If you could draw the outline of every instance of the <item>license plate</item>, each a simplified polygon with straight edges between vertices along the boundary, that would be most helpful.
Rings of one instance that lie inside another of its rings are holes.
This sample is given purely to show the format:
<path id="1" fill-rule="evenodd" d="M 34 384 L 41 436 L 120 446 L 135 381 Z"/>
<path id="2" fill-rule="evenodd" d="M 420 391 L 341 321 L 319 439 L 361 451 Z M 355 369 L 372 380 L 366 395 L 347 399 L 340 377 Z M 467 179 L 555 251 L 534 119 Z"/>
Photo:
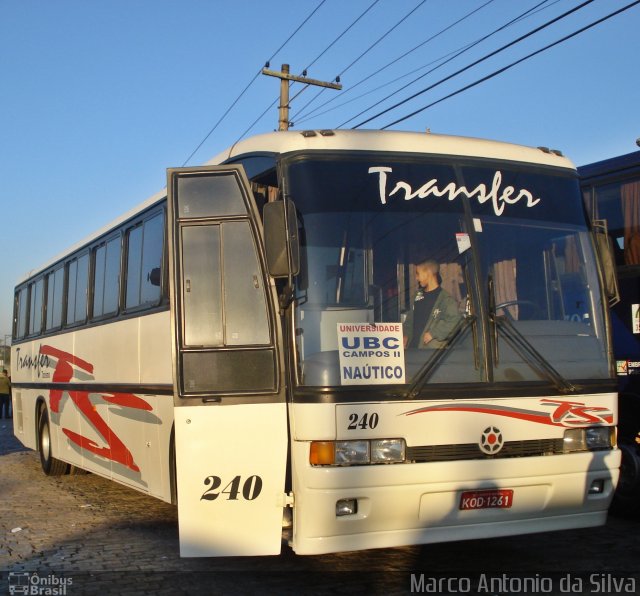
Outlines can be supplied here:
<path id="1" fill-rule="evenodd" d="M 494 508 L 511 508 L 513 501 L 513 495 L 514 491 L 510 489 L 493 489 L 489 490 L 467 491 L 461 494 L 459 510 L 472 510 Z"/>

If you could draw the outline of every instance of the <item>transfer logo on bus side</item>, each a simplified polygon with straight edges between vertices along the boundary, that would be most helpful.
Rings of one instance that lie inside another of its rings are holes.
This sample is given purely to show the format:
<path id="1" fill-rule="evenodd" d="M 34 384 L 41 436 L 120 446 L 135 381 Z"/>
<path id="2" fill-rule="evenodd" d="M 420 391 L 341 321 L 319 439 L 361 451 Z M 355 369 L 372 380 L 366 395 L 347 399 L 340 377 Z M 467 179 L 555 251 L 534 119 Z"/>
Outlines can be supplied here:
<path id="1" fill-rule="evenodd" d="M 104 440 L 106 446 L 101 446 L 91 439 L 67 428 L 61 429 L 70 441 L 81 448 L 97 455 L 125 466 L 135 472 L 139 472 L 140 468 L 136 463 L 131 452 L 96 410 L 90 396 L 99 395 L 101 399 L 108 403 L 136 410 L 152 411 L 152 407 L 149 403 L 134 394 L 126 393 L 100 393 L 85 391 L 50 389 L 50 408 L 53 413 L 60 413 L 63 394 L 67 393 L 72 401 L 91 425 Z M 74 367 L 80 370 L 81 374 L 92 375 L 94 368 L 92 364 L 72 354 L 48 345 L 40 345 L 38 362 L 42 365 L 43 360 L 50 367 L 55 366 L 51 380 L 55 383 L 69 383 L 76 375 Z"/>

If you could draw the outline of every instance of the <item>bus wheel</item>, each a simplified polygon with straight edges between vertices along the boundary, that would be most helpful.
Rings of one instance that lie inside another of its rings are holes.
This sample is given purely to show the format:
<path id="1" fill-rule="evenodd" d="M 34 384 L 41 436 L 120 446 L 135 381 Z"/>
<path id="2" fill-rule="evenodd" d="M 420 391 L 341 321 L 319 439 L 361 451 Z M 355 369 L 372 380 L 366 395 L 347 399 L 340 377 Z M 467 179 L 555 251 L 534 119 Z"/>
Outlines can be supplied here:
<path id="1" fill-rule="evenodd" d="M 48 412 L 46 407 L 42 407 L 39 414 L 38 425 L 38 445 L 42 469 L 45 474 L 49 476 L 58 476 L 67 473 L 69 465 L 62 461 L 58 460 L 52 456 L 51 439 L 50 426 L 49 421 Z"/>
<path id="2" fill-rule="evenodd" d="M 632 516 L 640 512 L 640 455 L 638 452 L 638 448 L 635 444 L 619 443 L 618 446 L 622 453 L 622 459 L 618 484 L 610 510 L 614 514 L 622 516 Z"/>

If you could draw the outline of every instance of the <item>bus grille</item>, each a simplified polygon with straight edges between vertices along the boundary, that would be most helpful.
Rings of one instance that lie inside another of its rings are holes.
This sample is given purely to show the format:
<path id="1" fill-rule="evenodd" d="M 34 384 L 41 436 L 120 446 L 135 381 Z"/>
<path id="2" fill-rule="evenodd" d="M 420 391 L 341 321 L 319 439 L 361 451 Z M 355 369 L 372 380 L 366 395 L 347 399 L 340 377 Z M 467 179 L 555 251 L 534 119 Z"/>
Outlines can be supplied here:
<path id="1" fill-rule="evenodd" d="M 530 457 L 563 454 L 563 439 L 542 439 L 540 440 L 531 440 L 506 442 L 498 453 L 491 455 L 483 453 L 477 443 L 406 447 L 406 459 L 415 463 L 460 460 L 481 459 L 492 459 L 516 457 Z"/>

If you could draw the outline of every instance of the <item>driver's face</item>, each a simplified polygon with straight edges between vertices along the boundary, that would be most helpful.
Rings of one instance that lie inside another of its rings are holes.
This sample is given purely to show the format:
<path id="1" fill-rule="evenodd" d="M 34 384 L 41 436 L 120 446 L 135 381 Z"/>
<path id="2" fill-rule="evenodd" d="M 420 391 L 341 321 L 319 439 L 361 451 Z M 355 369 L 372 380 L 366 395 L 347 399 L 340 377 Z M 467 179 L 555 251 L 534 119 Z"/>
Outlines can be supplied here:
<path id="1" fill-rule="evenodd" d="M 427 287 L 428 284 L 432 277 L 432 273 L 429 268 L 417 266 L 416 269 L 416 279 L 419 284 L 423 287 Z"/>

